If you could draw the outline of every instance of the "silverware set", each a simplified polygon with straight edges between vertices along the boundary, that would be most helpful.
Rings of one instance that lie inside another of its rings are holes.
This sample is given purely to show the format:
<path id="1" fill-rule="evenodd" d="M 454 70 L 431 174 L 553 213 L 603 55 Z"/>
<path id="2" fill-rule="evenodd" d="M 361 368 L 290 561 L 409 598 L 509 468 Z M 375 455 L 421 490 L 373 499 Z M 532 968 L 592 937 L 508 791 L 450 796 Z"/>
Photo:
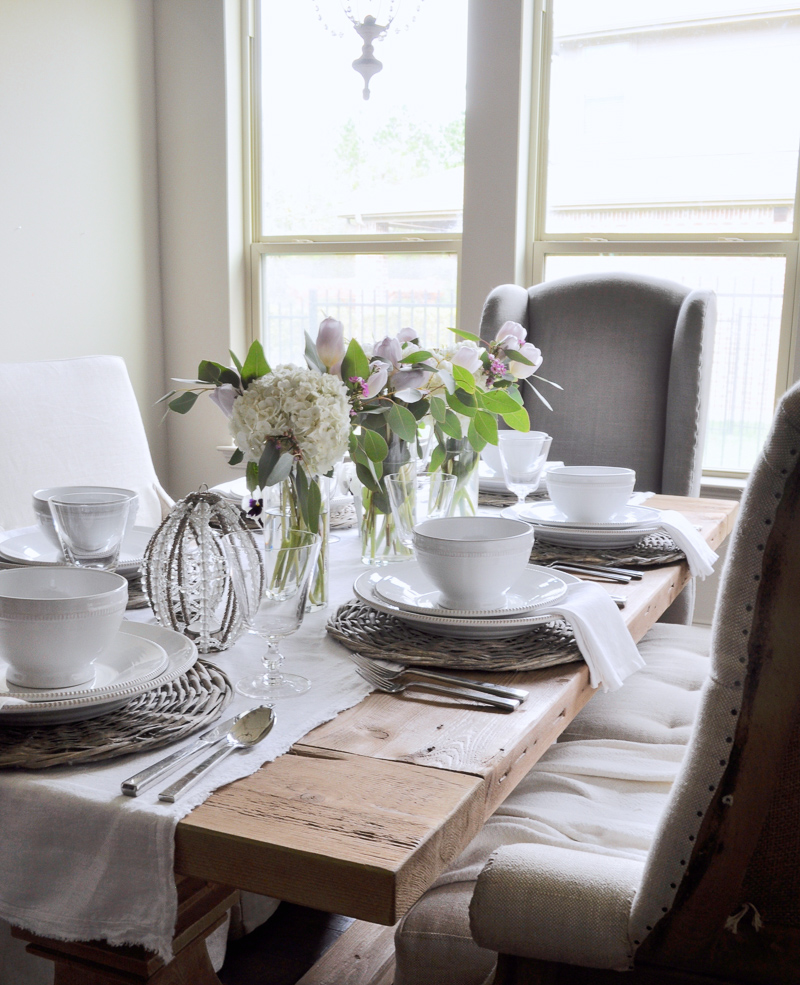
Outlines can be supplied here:
<path id="1" fill-rule="evenodd" d="M 529 693 L 521 689 L 438 673 L 378 659 L 368 658 L 358 653 L 349 653 L 360 676 L 379 690 L 389 693 L 400 693 L 408 689 L 420 689 L 485 704 L 497 710 L 509 713 L 515 711 Z"/>
<path id="2" fill-rule="evenodd" d="M 234 751 L 247 748 L 262 740 L 271 730 L 275 721 L 275 714 L 271 706 L 257 706 L 204 732 L 189 747 L 170 755 L 122 782 L 122 793 L 128 796 L 137 796 L 203 750 L 215 749 L 214 753 L 157 795 L 162 802 L 173 803 L 201 777 Z"/>

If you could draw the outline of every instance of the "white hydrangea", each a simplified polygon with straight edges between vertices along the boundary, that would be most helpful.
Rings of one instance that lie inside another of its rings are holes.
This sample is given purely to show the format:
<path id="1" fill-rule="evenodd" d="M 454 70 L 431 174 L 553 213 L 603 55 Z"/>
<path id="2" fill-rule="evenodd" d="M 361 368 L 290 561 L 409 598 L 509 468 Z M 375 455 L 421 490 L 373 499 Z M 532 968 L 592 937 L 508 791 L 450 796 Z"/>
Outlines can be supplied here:
<path id="1" fill-rule="evenodd" d="M 234 403 L 229 425 L 235 444 L 243 453 L 247 461 L 258 461 L 269 437 L 288 437 L 300 451 L 307 471 L 311 474 L 326 474 L 343 457 L 347 449 L 350 426 L 350 410 L 346 387 L 338 377 L 291 365 L 281 365 L 265 376 L 251 382 L 243 394 Z"/>

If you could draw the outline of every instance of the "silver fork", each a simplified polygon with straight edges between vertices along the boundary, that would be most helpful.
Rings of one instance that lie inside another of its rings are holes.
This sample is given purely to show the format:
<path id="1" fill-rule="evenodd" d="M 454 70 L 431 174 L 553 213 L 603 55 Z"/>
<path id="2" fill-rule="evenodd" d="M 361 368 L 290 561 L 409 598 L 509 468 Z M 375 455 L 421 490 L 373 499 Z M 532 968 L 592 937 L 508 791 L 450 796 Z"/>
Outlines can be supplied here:
<path id="1" fill-rule="evenodd" d="M 414 679 L 433 680 L 439 682 L 475 690 L 521 702 L 528 697 L 528 691 L 518 688 L 488 682 L 476 681 L 430 670 L 409 666 L 382 658 L 371 658 L 355 652 L 350 654 L 352 661 L 360 666 L 368 666 L 391 683 L 398 678 L 405 680 Z"/>
<path id="2" fill-rule="evenodd" d="M 356 663 L 356 670 L 358 674 L 377 689 L 387 693 L 401 693 L 407 690 L 416 688 L 431 691 L 453 697 L 465 698 L 474 702 L 481 702 L 489 705 L 496 709 L 507 713 L 515 711 L 519 706 L 518 701 L 432 682 L 411 680 L 406 682 L 396 681 L 390 681 L 375 672 L 374 668 Z"/>

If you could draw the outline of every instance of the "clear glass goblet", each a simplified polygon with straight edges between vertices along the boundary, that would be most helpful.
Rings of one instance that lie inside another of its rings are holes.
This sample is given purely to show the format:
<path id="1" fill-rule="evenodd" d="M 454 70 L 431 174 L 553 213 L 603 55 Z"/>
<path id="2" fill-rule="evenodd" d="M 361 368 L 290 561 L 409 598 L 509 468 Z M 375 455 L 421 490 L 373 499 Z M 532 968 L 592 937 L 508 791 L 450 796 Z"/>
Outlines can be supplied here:
<path id="1" fill-rule="evenodd" d="M 517 503 L 512 507 L 517 513 L 524 507 L 526 496 L 537 490 L 552 440 L 550 436 L 540 431 L 520 432 L 513 430 L 502 430 L 498 436 L 498 448 L 504 481 L 508 489 L 517 496 Z"/>
<path id="2" fill-rule="evenodd" d="M 321 540 L 320 535 L 300 530 L 288 530 L 280 545 L 273 546 L 258 537 L 255 551 L 251 546 L 244 547 L 229 535 L 222 538 L 236 597 L 249 632 L 260 637 L 267 645 L 262 658 L 265 669 L 259 675 L 237 681 L 236 690 L 241 694 L 268 702 L 305 693 L 311 683 L 303 676 L 284 673 L 281 669 L 284 659 L 278 643 L 298 630 L 304 618 L 309 587 L 314 573 Z"/>

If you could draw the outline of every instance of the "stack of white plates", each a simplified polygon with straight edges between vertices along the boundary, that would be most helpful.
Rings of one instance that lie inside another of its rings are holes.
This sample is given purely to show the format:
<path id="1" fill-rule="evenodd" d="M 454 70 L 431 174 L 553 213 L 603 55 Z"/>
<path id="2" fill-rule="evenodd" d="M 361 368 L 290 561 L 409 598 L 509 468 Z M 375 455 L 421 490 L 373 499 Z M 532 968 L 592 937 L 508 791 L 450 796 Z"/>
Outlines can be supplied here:
<path id="1" fill-rule="evenodd" d="M 114 645 L 94 663 L 95 675 L 93 682 L 73 687 L 52 689 L 27 689 L 8 683 L 6 676 L 8 665 L 0 655 L 0 722 L 4 724 L 59 723 L 89 719 L 111 711 L 144 692 L 158 688 L 174 680 L 193 666 L 197 658 L 197 649 L 191 641 L 181 634 L 163 627 L 123 621 Z"/>
<path id="2" fill-rule="evenodd" d="M 393 616 L 430 634 L 460 638 L 487 639 L 509 637 L 522 633 L 531 627 L 548 622 L 553 618 L 548 609 L 565 595 L 568 584 L 576 583 L 578 579 L 546 567 L 530 565 L 506 595 L 505 604 L 500 608 L 488 610 L 455 610 L 445 608 L 439 604 L 440 592 L 424 574 L 415 560 L 411 560 L 391 571 L 368 571 L 356 577 L 354 591 L 358 599 L 377 610 Z"/>
<path id="3" fill-rule="evenodd" d="M 32 526 L 6 532 L 6 536 L 0 543 L 0 560 L 11 563 L 26 565 L 45 565 L 64 564 L 64 558 L 60 550 L 53 546 L 38 526 Z M 137 526 L 125 534 L 116 571 L 129 579 L 137 575 L 142 564 L 145 549 L 154 531 L 151 527 Z"/>
<path id="4" fill-rule="evenodd" d="M 642 506 L 627 506 L 602 523 L 571 522 L 550 500 L 535 504 L 526 504 L 523 508 L 503 510 L 503 514 L 526 520 L 534 527 L 535 539 L 558 546 L 581 547 L 602 549 L 633 546 L 643 538 L 659 529 L 660 523 L 660 511 Z"/>

